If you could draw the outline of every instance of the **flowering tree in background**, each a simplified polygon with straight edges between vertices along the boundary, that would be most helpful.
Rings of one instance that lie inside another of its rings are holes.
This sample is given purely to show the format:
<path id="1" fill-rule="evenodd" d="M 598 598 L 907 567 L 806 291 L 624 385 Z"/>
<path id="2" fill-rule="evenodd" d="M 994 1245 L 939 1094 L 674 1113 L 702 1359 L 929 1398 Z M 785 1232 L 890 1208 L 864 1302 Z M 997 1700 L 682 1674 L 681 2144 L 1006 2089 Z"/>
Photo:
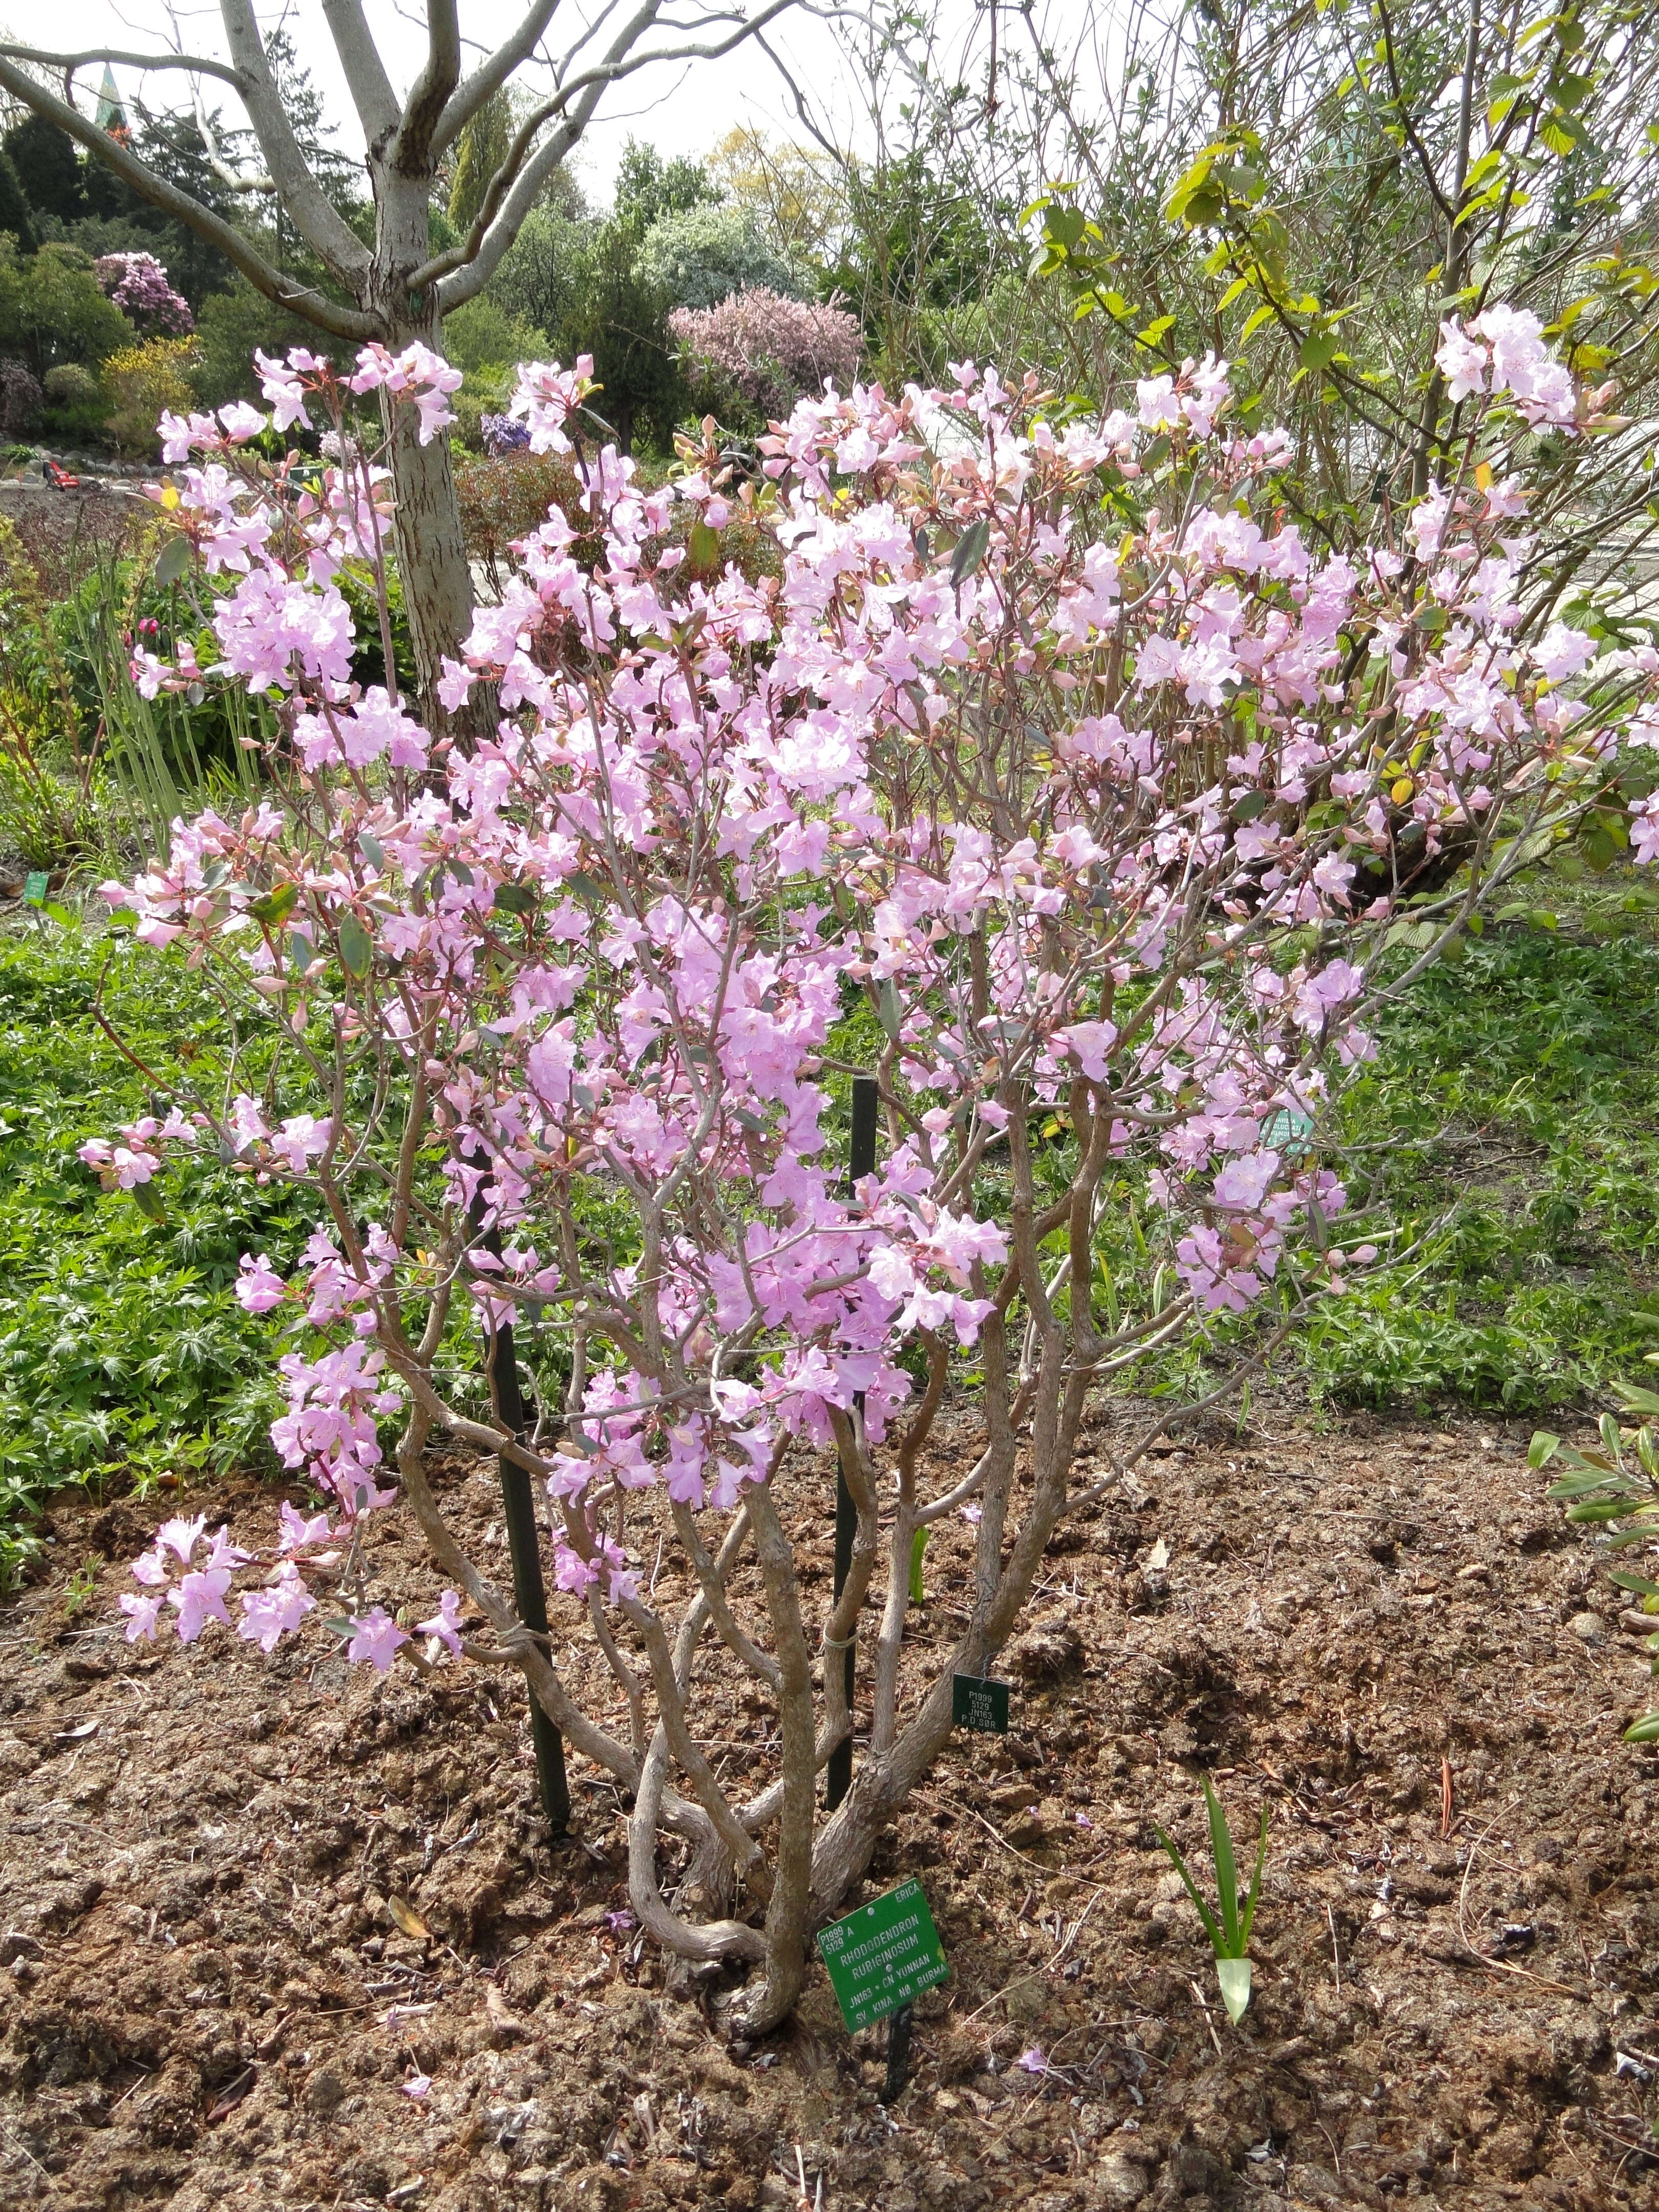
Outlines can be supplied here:
<path id="1" fill-rule="evenodd" d="M 441 428 L 447 372 L 431 354 L 365 349 L 349 390 L 308 354 L 263 366 L 276 423 L 328 422 L 330 465 L 258 473 L 238 459 L 258 410 L 163 424 L 185 532 L 214 599 L 220 677 L 280 694 L 284 729 L 259 806 L 179 826 L 168 864 L 106 894 L 145 940 L 200 968 L 244 1038 L 260 1024 L 281 1043 L 264 1085 L 182 1098 L 83 1156 L 153 1210 L 166 1159 L 205 1144 L 318 1194 L 327 1217 L 301 1255 L 244 1257 L 242 1301 L 289 1326 L 277 1449 L 313 1496 L 257 1559 L 198 1522 L 170 1520 L 136 1565 L 129 1633 L 238 1634 L 266 1648 L 331 1614 L 350 1658 L 386 1671 L 404 1648 L 513 1662 L 575 1752 L 631 1794 L 629 1894 L 645 1929 L 682 1957 L 755 1961 L 743 2017 L 759 2030 L 793 2004 L 811 1927 L 833 1911 L 950 1735 L 952 1672 L 987 1673 L 1014 1629 L 1057 1522 L 1103 1492 L 1073 1474 L 1085 1407 L 1158 1348 L 1231 1322 L 1256 1359 L 1369 1254 L 1342 1234 L 1333 1104 L 1368 1045 L 1378 945 L 1407 916 L 1424 964 L 1550 824 L 1597 799 L 1622 733 L 1651 732 L 1649 672 L 1516 605 L 1532 435 L 1597 435 L 1610 395 L 1577 393 L 1523 321 L 1488 322 L 1444 338 L 1470 410 L 1459 471 L 1357 556 L 1326 556 L 1273 516 L 1279 437 L 1236 426 L 1223 363 L 1142 382 L 1134 411 L 1054 422 L 1039 392 L 963 364 L 952 391 L 805 398 L 764 444 L 766 483 L 740 496 L 777 539 L 781 574 L 687 582 L 664 533 L 677 502 L 718 538 L 737 502 L 708 465 L 647 496 L 614 449 L 575 448 L 586 521 L 552 512 L 442 678 L 452 706 L 482 678 L 500 687 L 497 732 L 465 755 L 383 690 L 349 689 L 350 617 L 333 578 L 347 554 L 378 557 L 382 475 L 351 431 L 351 392 L 374 392 Z M 434 1437 L 507 1455 L 541 1485 L 559 1618 L 542 1639 L 459 1537 L 427 1465 Z M 459 1398 L 439 1352 L 466 1309 L 483 1336 L 533 1318 L 550 1348 L 533 1442 Z M 964 1511 L 975 1549 L 955 1641 L 906 1649 L 916 1534 Z M 513 408 L 537 450 L 567 453 L 588 383 L 580 369 L 527 368 Z M 836 1099 L 856 1060 L 878 1079 L 884 1155 L 849 1190 Z M 866 1617 L 860 1758 L 846 1801 L 821 1818 L 815 1778 L 852 1728 L 840 1655 Z M 740 1782 L 709 1764 L 708 1701 L 738 1688 L 772 1723 Z M 937 1480 L 927 1451 L 957 1351 L 972 1347 L 974 1450 Z M 1133 1194 L 1158 1224 L 1142 1268 L 1102 1273 L 1103 1225 Z M 837 1465 L 857 1506 L 850 1576 L 836 1598 L 821 1577 Z M 432 1578 L 389 1579 L 374 1530 L 386 1512 L 415 1516 Z M 579 1702 L 554 1654 L 583 1634 L 605 1658 L 611 1694 Z M 200 669 L 138 657 L 147 689 L 199 682 Z M 1111 1480 L 1170 1422 L 1120 1450 Z"/>
<path id="2" fill-rule="evenodd" d="M 750 286 L 706 308 L 680 307 L 670 314 L 669 328 L 692 379 L 718 407 L 736 401 L 744 410 L 768 418 L 786 414 L 803 392 L 820 393 L 827 381 L 845 389 L 854 380 L 863 347 L 858 319 L 836 305 L 802 302 L 763 286 Z"/>
<path id="3" fill-rule="evenodd" d="M 172 288 L 167 271 L 154 256 L 143 252 L 124 252 L 102 256 L 94 263 L 95 271 L 101 289 L 145 334 L 182 335 L 194 329 L 194 319 L 187 301 Z"/>

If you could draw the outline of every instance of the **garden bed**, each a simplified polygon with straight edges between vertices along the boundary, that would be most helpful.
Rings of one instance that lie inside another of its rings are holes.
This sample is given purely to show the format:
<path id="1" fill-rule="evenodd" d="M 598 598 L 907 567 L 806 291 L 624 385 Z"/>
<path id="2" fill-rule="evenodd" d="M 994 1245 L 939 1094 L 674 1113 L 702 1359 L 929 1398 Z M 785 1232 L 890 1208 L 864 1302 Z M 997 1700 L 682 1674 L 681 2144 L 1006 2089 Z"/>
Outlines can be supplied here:
<path id="1" fill-rule="evenodd" d="M 113 1607 L 155 1509 L 56 1503 L 48 1566 L 0 1621 L 0 2199 L 90 2212 L 151 2207 L 647 2208 L 797 2204 L 896 2212 L 1102 2212 L 1109 2206 L 1549 2205 L 1587 2212 L 1656 2202 L 1650 2074 L 1659 2071 L 1654 1835 L 1659 1754 L 1618 1741 L 1646 1698 L 1645 1662 L 1585 1543 L 1545 1501 L 1519 1430 L 1352 1420 L 1323 1435 L 1269 1407 L 1254 1426 L 1149 1462 L 1143 1487 L 1055 1541 L 1035 1625 L 1006 1657 L 1019 1685 L 1008 1738 L 961 1735 L 870 1874 L 865 1898 L 912 1872 L 924 1882 L 954 1972 L 918 2006 L 912 2081 L 890 2115 L 881 2107 L 880 2032 L 849 2042 L 817 1966 L 793 2025 L 751 2049 L 717 2033 L 724 1978 L 670 1978 L 624 1921 L 623 1812 L 614 1789 L 574 1762 L 580 1845 L 546 1847 L 514 1680 L 477 1670 L 349 1672 L 309 1638 L 267 1661 L 250 1644 L 126 1646 Z M 1245 1830 L 1264 1795 L 1273 1817 L 1251 2008 L 1235 2033 L 1152 1824 L 1197 1844 L 1203 1765 Z M 930 1543 L 919 1657 L 950 1637 L 969 1532 L 953 1523 Z M 268 1541 L 281 1493 L 248 1483 L 193 1490 L 189 1507 Z M 448 1500 L 487 1558 L 501 1558 L 493 1474 L 452 1467 Z M 725 1749 L 740 1761 L 757 1723 L 735 1702 Z M 372 1540 L 409 1540 L 393 1516 Z"/>

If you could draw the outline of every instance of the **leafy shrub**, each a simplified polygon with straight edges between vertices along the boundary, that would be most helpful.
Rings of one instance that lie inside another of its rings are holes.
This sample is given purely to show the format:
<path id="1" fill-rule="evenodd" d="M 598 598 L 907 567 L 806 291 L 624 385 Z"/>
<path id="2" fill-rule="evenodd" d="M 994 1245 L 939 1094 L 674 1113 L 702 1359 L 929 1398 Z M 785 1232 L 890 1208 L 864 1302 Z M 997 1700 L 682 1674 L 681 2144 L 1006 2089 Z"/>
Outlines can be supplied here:
<path id="1" fill-rule="evenodd" d="M 38 379 L 60 362 L 82 362 L 93 368 L 133 338 L 132 325 L 100 289 L 91 258 L 70 244 L 46 243 L 33 256 L 19 257 L 9 237 L 0 234 L 0 355 L 21 358 Z"/>
<path id="2" fill-rule="evenodd" d="M 811 295 L 811 282 L 767 242 L 751 210 L 736 205 L 719 204 L 698 205 L 664 216 L 647 231 L 640 249 L 638 268 L 643 282 L 660 293 L 670 307 L 708 309 L 739 290 L 759 289 L 799 300 Z"/>
<path id="3" fill-rule="evenodd" d="M 104 364 L 104 381 L 114 404 L 105 426 L 118 450 L 155 452 L 157 448 L 156 421 L 163 412 L 188 413 L 194 400 L 192 371 L 198 366 L 199 354 L 194 337 L 155 337 L 113 354 Z"/>
<path id="4" fill-rule="evenodd" d="M 10 442 L 22 437 L 37 424 L 40 416 L 43 397 L 41 386 L 21 361 L 0 359 L 0 437 Z"/>
<path id="5" fill-rule="evenodd" d="M 118 1106 L 142 1112 L 148 1085 L 93 1018 L 99 995 L 147 1067 L 166 1079 L 181 1078 L 213 1019 L 204 994 L 181 967 L 140 959 L 100 934 L 45 923 L 0 933 L 0 1585 L 27 1553 L 27 1521 L 33 1505 L 58 1486 L 107 1474 L 122 1482 L 187 1474 L 192 1466 L 258 1465 L 268 1456 L 270 1331 L 244 1312 L 232 1292 L 239 1248 L 250 1234 L 297 1254 L 313 1218 L 292 1194 L 264 1191 L 213 1162 L 159 1221 L 105 1203 L 74 1149 Z"/>
<path id="6" fill-rule="evenodd" d="M 821 392 L 827 380 L 843 391 L 852 381 L 862 349 L 858 319 L 835 304 L 807 304 L 764 288 L 751 286 L 706 309 L 678 308 L 669 317 L 669 326 L 691 377 L 718 410 L 735 408 L 763 422 L 782 416 L 802 393 Z"/>

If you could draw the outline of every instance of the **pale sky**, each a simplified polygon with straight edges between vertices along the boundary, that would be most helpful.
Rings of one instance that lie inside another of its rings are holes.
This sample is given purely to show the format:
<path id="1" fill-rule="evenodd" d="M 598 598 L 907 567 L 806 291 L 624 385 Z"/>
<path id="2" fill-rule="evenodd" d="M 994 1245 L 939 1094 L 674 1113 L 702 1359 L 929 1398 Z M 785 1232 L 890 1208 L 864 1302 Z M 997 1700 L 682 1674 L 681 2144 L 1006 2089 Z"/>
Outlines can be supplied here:
<path id="1" fill-rule="evenodd" d="M 666 155 L 703 155 L 736 124 L 755 125 L 774 137 L 800 137 L 787 89 L 763 52 L 746 45 L 719 60 L 652 70 L 611 91 L 578 151 L 576 167 L 591 195 L 605 198 L 623 144 L 630 135 L 651 141 Z M 217 7 L 199 5 L 171 11 L 157 0 L 58 0 L 49 12 L 49 33 L 14 0 L 0 0 L 0 21 L 9 20 L 14 39 L 58 52 L 82 52 L 102 46 L 148 52 L 176 46 L 216 58 L 227 58 Z M 337 125 L 341 144 L 356 153 L 362 144 L 347 87 L 318 0 L 293 0 L 286 9 L 261 4 L 260 21 L 270 28 L 284 18 Z M 805 84 L 850 127 L 853 106 L 847 96 L 842 36 L 820 18 L 791 12 L 767 33 Z M 413 0 L 366 0 L 367 12 L 395 85 L 403 89 L 425 57 L 424 10 Z M 523 14 L 523 0 L 462 0 L 460 25 L 475 53 Z M 185 102 L 183 80 L 161 74 L 149 79 L 148 98 L 154 107 Z M 594 0 L 567 0 L 552 27 L 590 21 Z M 95 65 L 77 75 L 82 107 L 89 107 L 100 73 Z M 138 72 L 117 65 L 117 84 L 127 98 L 139 90 Z M 695 12 L 696 0 L 683 0 L 671 11 L 684 21 Z M 669 31 L 653 36 L 652 46 L 679 43 Z M 177 40 L 167 30 L 170 12 L 178 24 Z"/>

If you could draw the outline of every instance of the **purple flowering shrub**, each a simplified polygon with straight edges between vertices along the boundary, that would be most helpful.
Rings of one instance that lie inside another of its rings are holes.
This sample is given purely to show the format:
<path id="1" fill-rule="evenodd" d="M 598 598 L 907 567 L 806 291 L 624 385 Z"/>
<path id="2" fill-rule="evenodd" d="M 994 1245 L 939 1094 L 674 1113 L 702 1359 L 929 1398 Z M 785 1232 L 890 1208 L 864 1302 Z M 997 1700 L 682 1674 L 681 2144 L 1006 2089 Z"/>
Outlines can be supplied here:
<path id="1" fill-rule="evenodd" d="M 1373 1255 L 1346 1216 L 1334 1103 L 1365 1060 L 1401 875 L 1452 840 L 1468 853 L 1457 884 L 1408 912 L 1426 961 L 1543 830 L 1597 801 L 1620 744 L 1659 740 L 1652 667 L 1522 607 L 1532 428 L 1597 436 L 1611 392 L 1578 392 L 1522 318 L 1448 329 L 1443 356 L 1470 406 L 1457 473 L 1347 552 L 1304 538 L 1276 488 L 1287 441 L 1237 422 L 1224 363 L 1142 381 L 1133 407 L 1053 428 L 1025 383 L 962 364 L 951 390 L 805 397 L 763 443 L 764 480 L 737 499 L 708 460 L 648 492 L 615 448 L 575 453 L 565 425 L 590 391 L 591 364 L 525 370 L 512 414 L 582 488 L 525 534 L 500 605 L 482 610 L 441 687 L 451 712 L 487 680 L 501 712 L 489 739 L 434 738 L 396 694 L 349 686 L 350 616 L 334 579 L 385 527 L 376 464 L 260 474 L 241 451 L 266 418 L 250 406 L 162 426 L 179 476 L 167 505 L 211 600 L 219 671 L 135 656 L 146 688 L 232 680 L 281 695 L 283 732 L 259 806 L 180 826 L 167 863 L 105 892 L 144 941 L 201 969 L 236 1020 L 282 1040 L 278 1077 L 259 1095 L 207 1081 L 82 1156 L 150 1206 L 168 1162 L 210 1144 L 258 1179 L 306 1185 L 327 1218 L 301 1252 L 242 1258 L 242 1303 L 288 1322 L 276 1448 L 313 1501 L 257 1557 L 196 1522 L 169 1521 L 136 1565 L 128 1635 L 340 1638 L 356 1662 L 511 1661 L 580 1762 L 630 1797 L 629 1904 L 653 1939 L 686 1958 L 753 1962 L 746 2021 L 770 2026 L 795 2002 L 811 1929 L 835 1909 L 950 1736 L 953 1673 L 988 1674 L 1017 1626 L 1060 1520 L 1096 1501 L 1178 1416 L 1164 1409 L 1100 1480 L 1074 1465 L 1085 1409 L 1158 1348 L 1229 1323 L 1258 1357 Z M 429 1442 L 505 1454 L 540 1486 L 552 1637 L 528 1633 L 493 1560 L 463 1546 L 428 1470 Z M 365 350 L 349 390 L 310 354 L 261 364 L 278 428 L 326 412 L 337 453 L 352 392 L 385 388 L 436 432 L 453 374 L 430 356 Z M 463 1396 L 440 1352 L 463 1314 L 485 1344 L 532 1316 L 566 1377 L 526 1441 Z M 972 1548 L 947 1638 L 906 1647 L 914 1539 L 947 1518 Z M 881 1107 L 878 1164 L 849 1188 L 842 1121 L 848 998 L 865 1006 Z M 714 564 L 688 586 L 676 515 L 718 545 L 739 506 L 776 544 L 775 574 Z M 859 1760 L 845 1802 L 824 1815 L 817 1777 L 853 1728 L 841 1657 L 857 1632 Z M 766 1723 L 736 1769 L 710 1764 L 714 1702 L 748 1697 Z M 1134 1198 L 1147 1259 L 1103 1282 L 1102 1223 Z M 971 1359 L 952 1442 L 979 1436 L 942 1469 L 926 1452 L 954 1361 Z M 375 1538 L 381 1516 L 413 1516 L 431 1569 L 394 1568 Z M 846 1588 L 829 1583 L 837 1465 L 858 1515 Z M 607 1693 L 580 1698 L 560 1656 L 574 1638 L 602 1653 Z"/>
<path id="2" fill-rule="evenodd" d="M 494 458 L 511 452 L 529 451 L 530 434 L 528 425 L 506 414 L 485 414 L 480 417 L 479 434 L 485 453 Z"/>
<path id="3" fill-rule="evenodd" d="M 183 335 L 194 330 L 193 314 L 187 302 L 172 286 L 166 268 L 150 254 L 141 252 L 121 252 L 100 257 L 94 264 L 97 279 L 104 293 L 147 334 Z"/>
<path id="4" fill-rule="evenodd" d="M 803 302 L 757 285 L 742 289 L 708 308 L 678 307 L 669 316 L 669 326 L 691 379 L 718 404 L 736 400 L 742 409 L 769 421 L 787 413 L 800 394 L 820 392 L 827 381 L 843 390 L 852 383 L 863 348 L 857 317 L 834 305 Z"/>

